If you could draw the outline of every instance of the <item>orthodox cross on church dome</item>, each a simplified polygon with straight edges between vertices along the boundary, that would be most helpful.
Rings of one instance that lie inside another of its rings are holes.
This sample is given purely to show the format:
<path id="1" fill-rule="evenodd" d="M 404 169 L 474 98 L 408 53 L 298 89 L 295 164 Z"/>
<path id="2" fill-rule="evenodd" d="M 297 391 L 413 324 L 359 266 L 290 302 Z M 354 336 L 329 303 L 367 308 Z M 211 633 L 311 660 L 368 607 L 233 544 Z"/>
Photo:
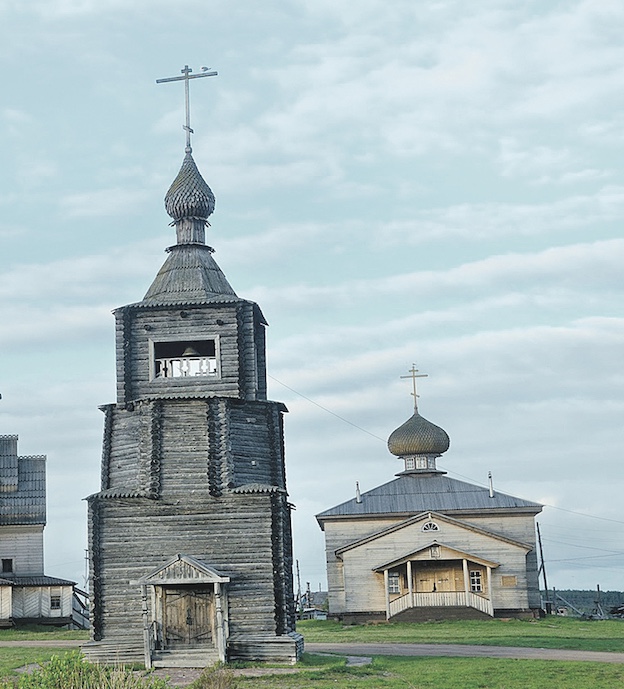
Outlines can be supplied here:
<path id="1" fill-rule="evenodd" d="M 190 109 L 189 86 L 189 80 L 204 77 L 215 76 L 219 73 L 216 71 L 209 71 L 210 68 L 202 67 L 202 73 L 195 74 L 191 74 L 192 70 L 187 64 L 181 71 L 182 76 L 159 79 L 155 80 L 157 84 L 175 81 L 185 81 L 185 124 L 183 128 L 186 132 L 186 153 L 192 153 L 190 139 L 190 135 L 194 132 L 190 125 Z"/>
<path id="2" fill-rule="evenodd" d="M 400 376 L 401 380 L 402 379 L 412 378 L 413 384 L 413 391 L 411 394 L 414 398 L 414 411 L 417 412 L 418 410 L 417 404 L 417 400 L 419 396 L 417 393 L 417 385 L 416 378 L 428 377 L 428 374 L 421 374 L 415 367 L 415 363 L 412 364 L 412 369 L 408 370 L 410 375 L 404 376 Z"/>

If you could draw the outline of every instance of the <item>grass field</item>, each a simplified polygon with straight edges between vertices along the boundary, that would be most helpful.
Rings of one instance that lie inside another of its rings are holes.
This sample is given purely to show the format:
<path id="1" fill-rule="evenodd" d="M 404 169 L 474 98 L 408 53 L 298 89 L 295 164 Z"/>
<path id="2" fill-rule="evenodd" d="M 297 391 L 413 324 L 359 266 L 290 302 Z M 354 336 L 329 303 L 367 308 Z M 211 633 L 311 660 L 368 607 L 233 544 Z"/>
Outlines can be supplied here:
<path id="1" fill-rule="evenodd" d="M 591 663 L 494 659 L 385 657 L 374 659 L 372 665 L 360 668 L 346 668 L 344 662 L 333 661 L 316 670 L 303 671 L 297 675 L 238 678 L 235 686 L 244 689 L 358 689 L 609 689 L 620 687 L 624 682 L 624 666 L 601 663 Z M 309 655 L 304 662 L 316 664 L 319 658 Z"/>
<path id="2" fill-rule="evenodd" d="M 304 636 L 306 642 L 356 642 L 445 643 L 529 647 L 618 652 L 624 652 L 624 620 L 584 620 L 551 616 L 541 620 L 519 620 L 447 621 L 415 624 L 397 623 L 344 626 L 340 623 L 327 621 L 303 621 L 298 623 L 297 628 Z"/>
<path id="3" fill-rule="evenodd" d="M 0 629 L 0 641 L 33 640 L 43 639 L 51 641 L 56 640 L 83 640 L 85 641 L 89 639 L 89 632 L 82 630 L 71 630 L 59 629 L 52 627 L 40 625 L 30 625 L 17 629 L 13 628 L 9 629 Z"/>
<path id="4" fill-rule="evenodd" d="M 38 647 L 4 647 L 0 649 L 0 679 L 17 676 L 16 669 L 27 665 L 36 664 L 42 664 L 49 661 L 53 656 L 57 656 L 61 657 L 71 652 L 71 649 L 56 648 L 48 647 L 44 648 Z"/>
<path id="5" fill-rule="evenodd" d="M 299 666 L 302 671 L 294 675 L 269 675 L 261 677 L 229 677 L 221 689 L 337 689 L 509 689 L 613 689 L 624 684 L 624 665 L 607 663 L 492 659 L 488 658 L 376 657 L 370 666 L 349 668 L 343 658 L 331 656 L 315 656 L 307 653 Z M 308 642 L 352 642 L 457 643 L 487 645 L 524 646 L 624 652 L 624 623 L 619 621 L 589 621 L 561 618 L 550 618 L 537 621 L 498 620 L 404 624 L 388 624 L 345 626 L 332 622 L 307 621 L 297 625 Z M 53 655 L 62 656 L 72 652 L 66 649 L 22 647 L 0 647 L 0 679 L 16 677 L 15 668 L 34 663 L 44 663 Z M 0 630 L 0 641 L 41 639 L 52 640 L 87 638 L 85 632 L 31 629 L 22 631 Z M 213 685 L 203 684 L 196 689 L 213 689 Z"/>

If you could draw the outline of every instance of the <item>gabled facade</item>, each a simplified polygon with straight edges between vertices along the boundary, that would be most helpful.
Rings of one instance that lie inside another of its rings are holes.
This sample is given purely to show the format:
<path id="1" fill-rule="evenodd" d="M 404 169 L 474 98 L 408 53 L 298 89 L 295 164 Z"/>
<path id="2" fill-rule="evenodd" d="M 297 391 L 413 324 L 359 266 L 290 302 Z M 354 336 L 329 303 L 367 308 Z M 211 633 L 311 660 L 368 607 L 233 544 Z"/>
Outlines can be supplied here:
<path id="1" fill-rule="evenodd" d="M 102 661 L 143 660 L 148 667 L 161 661 L 164 654 L 176 654 L 175 664 L 204 665 L 218 660 L 249 659 L 295 660 L 302 652 L 302 637 L 295 632 L 290 511 L 286 489 L 283 435 L 284 404 L 266 399 L 265 320 L 258 305 L 238 297 L 212 257 L 213 250 L 204 243 L 205 226 L 214 206 L 214 196 L 201 176 L 188 148 L 181 168 L 164 201 L 176 227 L 177 243 L 168 249 L 168 257 L 142 301 L 116 309 L 117 402 L 102 407 L 105 415 L 101 491 L 89 498 L 89 536 L 93 642 L 84 648 L 89 658 Z"/>
<path id="2" fill-rule="evenodd" d="M 61 626 L 73 624 L 73 592 L 74 582 L 44 575 L 43 533 L 46 522 L 46 456 L 18 456 L 18 435 L 2 435 L 0 439 L 0 626 L 33 623 Z"/>
<path id="3" fill-rule="evenodd" d="M 436 459 L 450 447 L 445 431 L 421 417 L 416 408 L 413 416 L 389 437 L 389 450 L 404 461 L 405 469 L 394 480 L 317 515 L 317 519 L 325 534 L 330 616 L 348 621 L 363 621 L 371 619 L 414 620 L 535 614 L 540 605 L 535 546 L 535 515 L 541 511 L 541 505 L 448 477 L 436 467 Z"/>

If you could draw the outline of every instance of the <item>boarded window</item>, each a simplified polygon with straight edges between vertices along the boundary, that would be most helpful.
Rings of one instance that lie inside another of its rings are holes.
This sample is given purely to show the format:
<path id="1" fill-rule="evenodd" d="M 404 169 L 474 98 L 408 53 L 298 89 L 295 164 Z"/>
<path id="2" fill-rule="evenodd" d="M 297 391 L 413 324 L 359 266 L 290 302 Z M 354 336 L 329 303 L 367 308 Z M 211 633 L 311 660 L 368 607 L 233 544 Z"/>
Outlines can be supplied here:
<path id="1" fill-rule="evenodd" d="M 153 342 L 154 368 L 152 378 L 177 378 L 218 377 L 217 352 L 217 344 L 215 339 L 208 340 L 177 341 L 169 342 Z"/>
<path id="2" fill-rule="evenodd" d="M 514 575 L 505 575 L 501 577 L 501 582 L 503 587 L 507 587 L 511 588 L 517 586 L 517 577 Z"/>
<path id="3" fill-rule="evenodd" d="M 13 564 L 13 559 L 11 558 L 2 558 L 2 573 L 11 573 L 14 571 Z"/>

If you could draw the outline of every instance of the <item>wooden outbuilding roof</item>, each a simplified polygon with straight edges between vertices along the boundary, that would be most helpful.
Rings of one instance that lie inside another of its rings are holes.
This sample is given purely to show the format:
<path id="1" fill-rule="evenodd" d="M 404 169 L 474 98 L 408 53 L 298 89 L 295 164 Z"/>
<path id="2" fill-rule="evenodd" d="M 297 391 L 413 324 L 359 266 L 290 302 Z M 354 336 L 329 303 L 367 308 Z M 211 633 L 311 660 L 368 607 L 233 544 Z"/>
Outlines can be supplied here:
<path id="1" fill-rule="evenodd" d="M 18 435 L 2 435 L 0 439 L 0 525 L 37 524 L 46 524 L 46 456 L 18 456 L 17 451 Z"/>

